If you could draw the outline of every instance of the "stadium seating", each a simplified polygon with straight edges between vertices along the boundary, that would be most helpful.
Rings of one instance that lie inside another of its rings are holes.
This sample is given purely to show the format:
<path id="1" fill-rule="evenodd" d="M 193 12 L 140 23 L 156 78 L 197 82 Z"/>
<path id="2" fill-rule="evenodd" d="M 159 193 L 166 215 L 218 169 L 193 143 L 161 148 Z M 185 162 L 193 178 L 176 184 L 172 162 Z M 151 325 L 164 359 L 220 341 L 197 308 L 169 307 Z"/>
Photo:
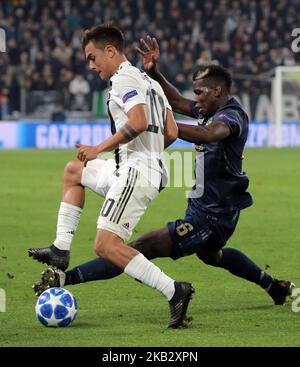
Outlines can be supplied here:
<path id="1" fill-rule="evenodd" d="M 219 63 L 231 69 L 236 74 L 235 93 L 245 89 L 253 95 L 263 92 L 260 77 L 277 65 L 295 65 L 300 63 L 300 53 L 293 53 L 290 48 L 291 38 L 290 31 L 299 25 L 297 17 L 300 12 L 300 2 L 296 0 L 268 1 L 239 1 L 213 0 L 204 2 L 199 0 L 158 0 L 154 2 L 150 0 L 123 0 L 121 7 L 118 0 L 88 0 L 70 1 L 42 0 L 36 1 L 15 0 L 0 3 L 0 27 L 5 30 L 7 39 L 7 52 L 0 55 L 0 98 L 3 111 L 20 111 L 21 100 L 20 89 L 28 91 L 59 91 L 64 93 L 64 107 L 69 110 L 74 104 L 69 86 L 80 73 L 88 84 L 89 93 L 105 89 L 108 85 L 88 70 L 81 48 L 80 38 L 82 30 L 97 24 L 112 20 L 124 31 L 127 42 L 127 56 L 136 66 L 143 66 L 134 48 L 140 38 L 149 34 L 158 38 L 161 49 L 161 69 L 172 82 L 182 91 L 189 89 L 191 76 L 195 66 L 211 62 Z M 254 76 L 245 79 L 243 75 Z"/>

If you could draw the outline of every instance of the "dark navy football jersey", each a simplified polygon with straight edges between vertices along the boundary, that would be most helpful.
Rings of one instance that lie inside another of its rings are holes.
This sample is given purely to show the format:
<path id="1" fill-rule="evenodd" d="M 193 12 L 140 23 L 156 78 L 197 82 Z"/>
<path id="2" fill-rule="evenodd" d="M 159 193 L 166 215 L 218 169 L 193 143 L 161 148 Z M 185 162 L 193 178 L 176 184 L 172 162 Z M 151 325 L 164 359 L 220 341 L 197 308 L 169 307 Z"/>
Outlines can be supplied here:
<path id="1" fill-rule="evenodd" d="M 248 116 L 236 99 L 233 97 L 212 116 L 208 118 L 201 115 L 194 102 L 192 106 L 193 115 L 198 119 L 198 125 L 206 125 L 214 121 L 222 121 L 229 126 L 231 132 L 230 136 L 223 140 L 207 144 L 195 145 L 196 152 L 195 173 L 195 183 L 189 195 L 189 211 L 193 211 L 198 209 L 215 213 L 227 213 L 243 209 L 250 206 L 252 203 L 251 195 L 247 192 L 249 180 L 242 168 L 243 152 L 247 137 L 248 129 Z"/>

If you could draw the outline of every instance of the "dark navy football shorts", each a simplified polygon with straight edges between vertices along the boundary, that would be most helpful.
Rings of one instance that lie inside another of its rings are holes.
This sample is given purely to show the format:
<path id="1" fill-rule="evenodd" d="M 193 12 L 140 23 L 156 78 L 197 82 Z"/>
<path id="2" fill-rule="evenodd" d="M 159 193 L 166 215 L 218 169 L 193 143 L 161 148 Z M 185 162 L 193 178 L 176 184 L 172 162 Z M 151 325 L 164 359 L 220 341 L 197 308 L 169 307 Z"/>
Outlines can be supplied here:
<path id="1" fill-rule="evenodd" d="M 226 243 L 233 233 L 236 227 L 239 217 L 239 211 L 231 212 L 227 214 L 221 213 L 210 213 L 203 211 L 192 211 L 188 208 L 184 219 L 179 219 L 173 222 L 168 222 L 167 227 L 173 242 L 173 250 L 171 256 L 175 261 L 178 258 L 196 253 L 201 250 L 216 251 L 224 247 Z"/>

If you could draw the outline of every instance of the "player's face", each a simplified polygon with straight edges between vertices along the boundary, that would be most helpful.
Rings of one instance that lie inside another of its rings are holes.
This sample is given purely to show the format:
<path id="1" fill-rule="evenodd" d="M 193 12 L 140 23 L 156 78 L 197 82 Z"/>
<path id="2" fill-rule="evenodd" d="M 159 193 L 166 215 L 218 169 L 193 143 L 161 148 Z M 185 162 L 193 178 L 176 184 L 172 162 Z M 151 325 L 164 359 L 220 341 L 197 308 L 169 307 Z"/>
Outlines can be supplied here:
<path id="1" fill-rule="evenodd" d="M 207 84 L 205 80 L 197 80 L 193 82 L 193 87 L 195 95 L 196 105 L 202 115 L 209 116 L 213 115 L 219 107 L 218 102 L 219 102 L 218 97 L 220 95 L 220 91 L 219 86 L 216 87 L 212 87 Z"/>
<path id="2" fill-rule="evenodd" d="M 112 75 L 113 75 L 112 70 L 112 61 L 110 55 L 110 51 L 108 47 L 108 46 L 103 49 L 105 50 L 102 50 L 96 47 L 95 46 L 93 42 L 90 42 L 86 45 L 85 50 L 85 56 L 89 63 L 89 68 L 97 73 L 102 80 L 109 80 Z"/>

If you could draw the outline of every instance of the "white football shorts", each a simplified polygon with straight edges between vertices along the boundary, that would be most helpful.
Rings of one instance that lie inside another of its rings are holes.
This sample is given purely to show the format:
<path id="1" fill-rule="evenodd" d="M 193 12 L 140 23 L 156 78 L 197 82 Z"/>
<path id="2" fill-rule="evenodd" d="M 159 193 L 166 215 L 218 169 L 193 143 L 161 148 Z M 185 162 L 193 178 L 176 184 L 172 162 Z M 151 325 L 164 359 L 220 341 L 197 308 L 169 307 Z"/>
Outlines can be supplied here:
<path id="1" fill-rule="evenodd" d="M 144 213 L 149 203 L 158 195 L 159 190 L 154 186 L 134 167 L 125 166 L 116 171 L 116 164 L 114 159 L 103 160 L 101 159 L 97 159 L 89 161 L 83 171 L 81 182 L 83 186 L 90 188 L 92 191 L 105 197 L 105 199 L 98 218 L 97 225 L 97 229 L 104 229 L 114 233 L 125 241 L 130 238 L 135 227 Z"/>

